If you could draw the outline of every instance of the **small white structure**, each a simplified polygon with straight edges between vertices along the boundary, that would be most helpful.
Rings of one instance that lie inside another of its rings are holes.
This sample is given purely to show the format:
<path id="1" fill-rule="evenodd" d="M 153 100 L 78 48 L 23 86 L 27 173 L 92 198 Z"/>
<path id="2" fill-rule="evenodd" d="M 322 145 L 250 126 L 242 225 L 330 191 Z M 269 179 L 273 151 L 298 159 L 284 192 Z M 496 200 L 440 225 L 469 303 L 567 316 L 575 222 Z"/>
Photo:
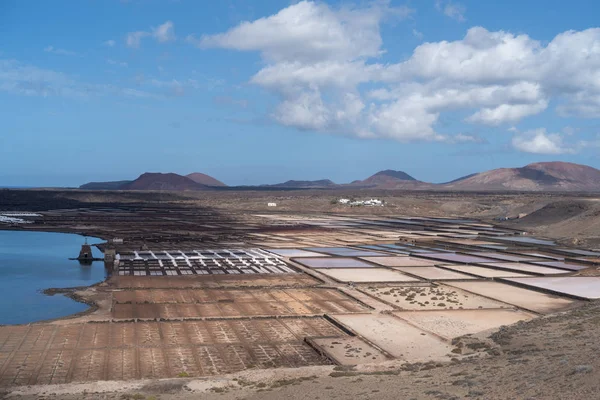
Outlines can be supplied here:
<path id="1" fill-rule="evenodd" d="M 276 207 L 277 205 L 276 203 L 272 202 L 271 202 L 267 204 L 269 208 L 270 207 Z"/>
<path id="2" fill-rule="evenodd" d="M 343 199 L 339 199 L 338 202 L 338 203 L 343 204 L 348 204 L 350 203 L 350 199 L 342 198 Z"/>
<path id="3" fill-rule="evenodd" d="M 384 204 L 385 203 L 381 200 L 375 199 L 371 199 L 367 200 L 360 200 L 349 202 L 343 204 L 348 204 L 351 206 L 383 206 Z"/>
<path id="4" fill-rule="evenodd" d="M 369 199 L 371 200 L 366 200 L 364 203 L 365 206 L 382 206 L 383 204 L 384 203 L 380 200 L 376 199 Z"/>

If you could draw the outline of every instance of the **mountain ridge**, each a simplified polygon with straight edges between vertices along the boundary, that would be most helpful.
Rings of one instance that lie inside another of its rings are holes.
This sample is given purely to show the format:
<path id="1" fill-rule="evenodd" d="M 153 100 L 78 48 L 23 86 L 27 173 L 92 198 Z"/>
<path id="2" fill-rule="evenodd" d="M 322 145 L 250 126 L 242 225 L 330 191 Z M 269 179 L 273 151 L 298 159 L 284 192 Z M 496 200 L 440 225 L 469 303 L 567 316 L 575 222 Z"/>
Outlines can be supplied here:
<path id="1" fill-rule="evenodd" d="M 206 186 L 219 187 L 223 187 L 227 186 L 226 184 L 220 181 L 215 178 L 200 172 L 196 172 L 186 175 L 186 177 L 191 179 L 196 182 L 202 184 Z"/>
<path id="2" fill-rule="evenodd" d="M 337 184 L 328 179 L 312 180 L 289 180 L 282 183 L 254 186 L 236 187 L 241 190 L 296 189 L 358 189 L 414 190 L 483 191 L 571 191 L 600 192 L 600 170 L 584 165 L 558 161 L 533 163 L 520 167 L 495 169 L 467 175 L 448 182 L 435 184 L 421 181 L 402 171 L 388 170 L 380 171 L 363 180 L 356 180 L 346 184 Z M 200 173 L 193 173 L 186 176 L 170 173 L 146 173 L 132 181 L 92 182 L 80 186 L 81 189 L 92 190 L 215 190 L 224 189 L 235 190 L 236 186 L 230 187 L 210 176 Z M 198 182 L 190 177 L 196 178 Z"/>
<path id="3" fill-rule="evenodd" d="M 150 173 L 148 172 L 141 175 L 135 180 L 120 187 L 120 190 L 166 190 L 175 191 L 198 190 L 207 190 L 209 187 L 196 182 L 190 178 L 173 173 Z"/>
<path id="4" fill-rule="evenodd" d="M 536 191 L 558 191 L 562 190 L 593 191 L 600 191 L 600 170 L 585 165 L 563 162 L 539 162 L 529 164 L 523 167 L 511 168 L 501 168 L 478 173 L 457 181 L 453 181 L 442 185 L 445 189 L 458 190 L 513 190 Z"/>
<path id="5" fill-rule="evenodd" d="M 276 184 L 261 185 L 261 187 L 286 188 L 330 188 L 340 186 L 328 179 L 322 179 L 320 180 L 289 180 L 285 182 Z"/>

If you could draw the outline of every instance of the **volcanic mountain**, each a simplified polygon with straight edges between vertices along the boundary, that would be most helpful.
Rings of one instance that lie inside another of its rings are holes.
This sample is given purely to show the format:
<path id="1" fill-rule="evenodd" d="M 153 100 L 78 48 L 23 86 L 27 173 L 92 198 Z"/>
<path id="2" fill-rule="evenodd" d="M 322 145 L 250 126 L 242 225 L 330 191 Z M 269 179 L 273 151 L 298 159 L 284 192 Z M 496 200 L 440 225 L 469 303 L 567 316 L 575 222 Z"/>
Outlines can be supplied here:
<path id="1" fill-rule="evenodd" d="M 244 190 L 328 189 L 368 189 L 407 190 L 489 191 L 595 191 L 600 192 L 600 170 L 588 166 L 564 162 L 540 162 L 517 168 L 504 168 L 468 175 L 446 183 L 436 184 L 419 181 L 402 171 L 387 170 L 381 171 L 364 180 L 358 180 L 348 184 L 337 184 L 327 179 L 311 181 L 290 180 L 280 184 L 240 187 Z M 93 182 L 82 185 L 80 189 L 95 190 L 197 190 L 224 189 L 225 184 L 205 174 L 195 173 L 185 176 L 175 174 L 146 173 L 133 181 Z"/>
<path id="2" fill-rule="evenodd" d="M 277 184 L 267 185 L 262 185 L 263 187 L 267 187 L 287 189 L 307 189 L 330 188 L 334 188 L 338 186 L 338 185 L 328 179 L 324 179 L 320 180 L 316 180 L 312 181 L 306 180 L 289 180 L 285 182 Z"/>
<path id="3" fill-rule="evenodd" d="M 227 186 L 226 184 L 208 175 L 202 173 L 197 172 L 186 175 L 185 176 L 196 182 L 206 186 L 219 187 L 223 187 Z"/>
<path id="4" fill-rule="evenodd" d="M 403 189 L 422 190 L 429 189 L 434 185 L 417 180 L 408 174 L 402 171 L 384 170 L 377 173 L 364 180 L 358 180 L 346 185 L 352 187 L 390 189 Z"/>
<path id="5" fill-rule="evenodd" d="M 564 162 L 540 162 L 517 168 L 504 168 L 492 170 L 472 175 L 438 186 L 443 189 L 454 190 L 496 190 L 551 191 L 600 191 L 600 170 L 588 166 Z"/>
<path id="6" fill-rule="evenodd" d="M 133 181 L 127 180 L 121 181 L 97 182 L 91 182 L 84 184 L 79 187 L 80 189 L 91 190 L 120 190 L 121 187 L 132 182 Z"/>
<path id="7" fill-rule="evenodd" d="M 144 173 L 135 180 L 123 185 L 118 189 L 123 190 L 168 190 L 172 191 L 201 190 L 206 190 L 211 188 L 207 186 L 199 183 L 187 177 L 172 173 Z"/>

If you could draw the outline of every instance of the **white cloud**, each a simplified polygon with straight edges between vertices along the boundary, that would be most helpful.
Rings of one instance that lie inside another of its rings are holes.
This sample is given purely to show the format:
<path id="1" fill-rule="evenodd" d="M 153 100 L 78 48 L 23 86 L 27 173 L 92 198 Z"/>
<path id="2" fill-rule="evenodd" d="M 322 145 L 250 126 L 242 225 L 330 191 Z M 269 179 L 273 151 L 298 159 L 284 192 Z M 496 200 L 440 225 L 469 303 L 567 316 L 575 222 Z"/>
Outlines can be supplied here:
<path id="1" fill-rule="evenodd" d="M 66 74 L 59 72 L 21 63 L 15 60 L 5 59 L 0 59 L 0 91 L 26 96 L 61 97 L 76 99 L 86 99 L 98 96 L 106 96 L 111 95 L 141 98 L 156 98 L 161 97 L 154 93 L 107 84 L 93 84 L 80 81 Z"/>
<path id="2" fill-rule="evenodd" d="M 135 31 L 137 32 L 133 32 L 127 33 L 126 38 L 126 45 L 131 48 L 139 48 L 141 43 L 141 40 L 145 37 L 151 35 L 147 32 L 141 31 Z"/>
<path id="3" fill-rule="evenodd" d="M 466 114 L 465 123 L 497 126 L 517 123 L 525 118 L 545 112 L 554 101 L 561 106 L 555 111 L 567 115 L 600 116 L 600 29 L 563 32 L 547 43 L 542 43 L 524 34 L 517 35 L 503 31 L 491 32 L 481 27 L 470 28 L 461 40 L 423 43 L 404 61 L 394 64 L 384 64 L 378 60 L 385 51 L 379 29 L 388 15 L 395 14 L 387 2 L 376 2 L 364 8 L 335 8 L 319 2 L 303 1 L 287 7 L 273 15 L 240 24 L 222 33 L 187 39 L 202 48 L 215 47 L 254 52 L 261 54 L 264 64 L 249 81 L 274 93 L 281 100 L 272 112 L 273 118 L 283 125 L 324 132 L 353 135 L 366 138 L 389 138 L 401 141 L 441 141 L 451 143 L 481 142 L 460 135 L 442 134 L 436 129 L 442 115 L 458 111 Z M 456 18 L 465 17 L 459 3 L 439 2 L 440 11 Z M 407 11 L 398 11 L 399 16 L 407 16 Z"/>
<path id="4" fill-rule="evenodd" d="M 518 151 L 536 154 L 561 154 L 568 153 L 572 154 L 576 152 L 575 148 L 567 145 L 563 140 L 563 137 L 557 133 L 547 133 L 546 128 L 541 128 L 537 129 L 531 130 L 522 133 L 518 133 L 513 137 L 512 142 L 513 147 Z"/>
<path id="5" fill-rule="evenodd" d="M 463 4 L 459 3 L 455 3 L 449 0 L 445 1 L 440 0 L 436 0 L 435 6 L 437 10 L 443 12 L 447 16 L 459 22 L 463 22 L 467 20 L 464 15 L 466 12 L 466 8 Z"/>
<path id="6" fill-rule="evenodd" d="M 302 92 L 295 96 L 284 100 L 277 108 L 274 118 L 285 126 L 293 126 L 301 129 L 320 130 L 329 129 L 332 123 L 332 114 L 330 109 L 324 104 L 319 92 L 316 88 L 315 90 Z"/>
<path id="7" fill-rule="evenodd" d="M 477 144 L 486 142 L 484 139 L 477 135 L 460 133 L 450 138 L 449 137 L 449 142 L 452 143 L 477 143 Z"/>
<path id="8" fill-rule="evenodd" d="M 164 43 L 175 40 L 176 38 L 174 31 L 174 25 L 172 21 L 167 21 L 157 27 L 152 28 L 151 31 L 139 31 L 131 32 L 127 33 L 125 40 L 126 45 L 131 48 L 139 48 L 143 39 L 147 37 L 151 37 L 155 39 L 158 43 Z"/>
<path id="9" fill-rule="evenodd" d="M 375 3 L 372 7 L 364 9 L 343 8 L 335 11 L 325 4 L 308 1 L 301 1 L 282 10 L 277 14 L 250 22 L 244 22 L 224 33 L 213 35 L 204 35 L 196 42 L 201 48 L 217 47 L 248 51 L 260 51 L 266 60 L 277 62 L 320 62 L 328 60 L 345 61 L 380 56 L 382 40 L 379 31 L 379 23 L 387 14 L 403 17 L 410 13 L 409 8 L 393 9 L 382 3 Z"/>
<path id="10" fill-rule="evenodd" d="M 58 55 L 70 56 L 74 56 L 78 54 L 75 52 L 63 49 L 58 48 L 54 48 L 56 47 L 50 45 L 44 48 L 44 52 L 50 53 Z"/>
<path id="11" fill-rule="evenodd" d="M 146 84 L 152 87 L 160 89 L 165 94 L 171 96 L 182 96 L 193 90 L 211 90 L 223 84 L 222 81 L 206 78 L 200 80 L 187 78 L 189 79 L 174 79 L 168 80 L 150 79 L 147 81 L 142 80 L 139 84 Z"/>
<path id="12" fill-rule="evenodd" d="M 152 29 L 152 35 L 158 42 L 163 43 L 170 41 L 175 40 L 174 25 L 172 21 L 167 21 L 161 25 L 157 27 Z"/>
<path id="13" fill-rule="evenodd" d="M 103 41 L 103 45 L 109 47 L 114 47 L 116 43 L 115 40 L 108 40 L 104 42 Z"/>
<path id="14" fill-rule="evenodd" d="M 492 108 L 484 108 L 478 111 L 466 119 L 470 122 L 479 123 L 496 126 L 506 123 L 518 122 L 525 117 L 538 114 L 547 108 L 548 102 L 542 99 L 536 103 L 530 104 L 502 104 Z"/>

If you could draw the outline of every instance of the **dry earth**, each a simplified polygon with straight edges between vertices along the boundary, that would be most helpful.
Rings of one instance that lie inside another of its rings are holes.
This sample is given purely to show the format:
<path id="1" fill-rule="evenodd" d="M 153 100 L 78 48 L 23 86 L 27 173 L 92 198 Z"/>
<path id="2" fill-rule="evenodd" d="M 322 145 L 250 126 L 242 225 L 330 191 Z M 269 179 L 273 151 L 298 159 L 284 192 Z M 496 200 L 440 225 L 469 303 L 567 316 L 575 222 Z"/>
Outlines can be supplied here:
<path id="1" fill-rule="evenodd" d="M 211 380 L 193 380 L 185 379 L 121 383 L 76 384 L 52 387 L 36 386 L 5 394 L 5 398 L 85 400 L 113 399 L 162 400 L 213 399 L 229 400 L 240 399 L 372 399 L 460 399 L 464 398 L 487 399 L 600 399 L 600 361 L 597 356 L 600 351 L 600 303 L 595 302 L 579 309 L 557 315 L 545 317 L 503 328 L 496 332 L 465 340 L 466 346 L 480 350 L 473 358 L 448 364 L 390 364 L 377 370 L 365 368 L 315 367 L 287 370 L 253 371 Z"/>
<path id="2" fill-rule="evenodd" d="M 477 351 L 472 358 L 447 364 L 386 364 L 348 368 L 324 366 L 262 371 L 248 371 L 235 375 L 206 379 L 185 378 L 154 381 L 104 382 L 18 388 L 2 394 L 2 398 L 37 399 L 125 399 L 150 400 L 225 399 L 416 399 L 600 399 L 600 341 L 600 302 L 593 302 L 582 308 L 521 323 L 473 338 L 463 338 L 464 347 Z M 176 194 L 128 194 L 73 191 L 56 193 L 55 204 L 67 204 L 73 208 L 92 203 L 130 202 L 147 201 L 147 196 L 156 196 L 156 202 L 214 209 L 226 215 L 267 210 L 267 201 L 278 202 L 277 211 L 293 212 L 401 215 L 459 216 L 489 220 L 499 216 L 514 216 L 526 212 L 528 217 L 503 223 L 508 226 L 529 231 L 537 235 L 588 248 L 600 247 L 600 201 L 592 195 L 532 194 L 523 195 L 486 193 L 478 194 L 365 192 L 334 193 L 325 191 L 295 192 L 239 192 Z M 332 200 L 343 196 L 364 198 L 377 197 L 386 200 L 386 208 L 350 208 L 332 204 Z"/>

